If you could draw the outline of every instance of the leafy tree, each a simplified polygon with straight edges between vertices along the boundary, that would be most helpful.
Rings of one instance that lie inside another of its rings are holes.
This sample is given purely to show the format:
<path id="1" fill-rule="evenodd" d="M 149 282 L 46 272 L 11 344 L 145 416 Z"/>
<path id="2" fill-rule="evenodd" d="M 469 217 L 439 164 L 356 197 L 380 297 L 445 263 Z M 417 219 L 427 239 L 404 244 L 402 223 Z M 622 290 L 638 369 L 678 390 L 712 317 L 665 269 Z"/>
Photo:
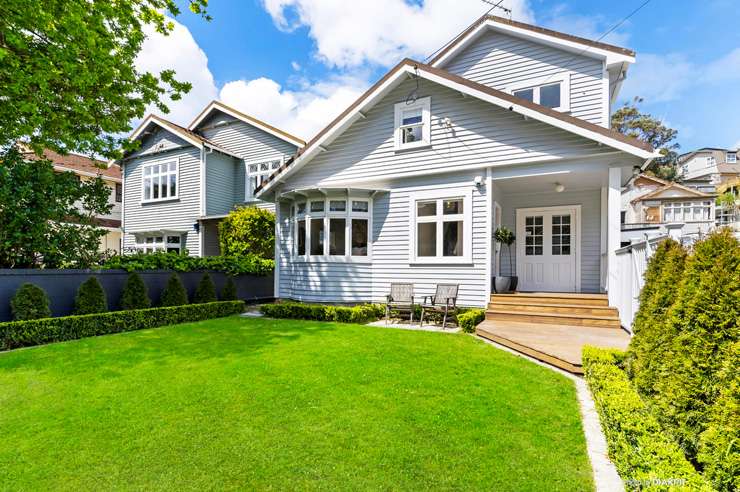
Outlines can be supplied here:
<path id="1" fill-rule="evenodd" d="M 151 302 L 146 284 L 138 273 L 132 271 L 128 277 L 121 296 L 120 307 L 124 310 L 143 309 L 151 307 Z"/>
<path id="2" fill-rule="evenodd" d="M 262 258 L 272 259 L 274 255 L 275 227 L 275 215 L 268 210 L 252 206 L 240 207 L 230 212 L 228 216 L 219 223 L 219 234 L 220 246 L 222 255 L 246 256 L 252 254 Z"/>
<path id="3" fill-rule="evenodd" d="M 176 273 L 172 273 L 161 295 L 161 306 L 176 306 L 188 304 L 188 298 L 187 293 L 178 274 Z"/>
<path id="4" fill-rule="evenodd" d="M 237 300 L 237 289 L 236 284 L 233 277 L 229 275 L 223 288 L 220 297 L 222 301 L 228 301 Z"/>
<path id="5" fill-rule="evenodd" d="M 25 268 L 37 266 L 42 263 L 47 267 L 87 267 L 97 261 L 99 241 L 106 231 L 95 226 L 93 217 L 111 212 L 111 205 L 107 202 L 111 191 L 100 178 L 81 181 L 72 173 L 56 173 L 48 160 L 27 161 L 16 147 L 12 147 L 0 156 L 0 268 Z"/>
<path id="6" fill-rule="evenodd" d="M 11 310 L 14 320 L 27 320 L 52 317 L 52 314 L 49 305 L 49 300 L 47 295 L 43 289 L 31 283 L 24 283 L 16 292 L 10 302 Z"/>
<path id="7" fill-rule="evenodd" d="M 79 315 L 99 313 L 108 311 L 108 307 L 106 295 L 102 286 L 96 277 L 91 277 L 80 285 L 75 300 L 75 305 L 74 314 Z"/>
<path id="8" fill-rule="evenodd" d="M 5 148 L 24 138 L 39 156 L 46 147 L 63 153 L 71 151 L 114 157 L 120 144 L 125 144 L 125 138 L 112 136 L 130 131 L 129 122 L 142 117 L 150 103 L 166 114 L 168 108 L 161 100 L 164 95 L 175 101 L 190 90 L 192 84 L 176 80 L 174 70 L 165 70 L 157 74 L 137 70 L 135 63 L 148 29 L 167 35 L 173 30 L 174 24 L 165 15 L 176 17 L 180 12 L 177 0 L 129 0 L 124 2 L 113 0 L 7 0 L 0 5 L 0 102 L 0 148 Z M 207 0 L 188 0 L 189 10 L 208 20 Z"/>
<path id="9" fill-rule="evenodd" d="M 202 303 L 215 302 L 217 299 L 215 291 L 215 286 L 211 277 L 207 272 L 203 274 L 194 294 L 193 303 L 200 304 Z"/>
<path id="10" fill-rule="evenodd" d="M 611 128 L 623 134 L 647 142 L 664 156 L 653 161 L 651 170 L 657 177 L 671 181 L 678 181 L 680 177 L 677 164 L 679 144 L 675 141 L 678 134 L 677 130 L 667 127 L 658 119 L 649 114 L 640 111 L 638 105 L 644 101 L 641 97 L 635 97 L 634 99 L 613 113 L 611 119 Z"/>

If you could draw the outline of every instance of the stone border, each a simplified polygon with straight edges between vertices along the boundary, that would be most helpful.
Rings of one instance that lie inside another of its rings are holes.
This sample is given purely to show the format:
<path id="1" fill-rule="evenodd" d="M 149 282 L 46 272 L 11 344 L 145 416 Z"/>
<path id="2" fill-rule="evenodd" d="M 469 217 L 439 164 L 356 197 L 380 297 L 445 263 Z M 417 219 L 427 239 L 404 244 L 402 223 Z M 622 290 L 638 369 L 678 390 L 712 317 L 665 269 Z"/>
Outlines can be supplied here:
<path id="1" fill-rule="evenodd" d="M 608 451 L 606 439 L 603 433 L 592 396 L 584 379 L 580 377 L 545 363 L 484 338 L 471 334 L 471 335 L 496 348 L 525 359 L 556 372 L 572 380 L 576 388 L 576 392 L 582 419 L 583 429 L 586 441 L 587 452 L 592 468 L 595 487 L 597 492 L 621 492 L 625 490 L 623 482 L 618 474 L 615 466 L 608 457 Z"/>

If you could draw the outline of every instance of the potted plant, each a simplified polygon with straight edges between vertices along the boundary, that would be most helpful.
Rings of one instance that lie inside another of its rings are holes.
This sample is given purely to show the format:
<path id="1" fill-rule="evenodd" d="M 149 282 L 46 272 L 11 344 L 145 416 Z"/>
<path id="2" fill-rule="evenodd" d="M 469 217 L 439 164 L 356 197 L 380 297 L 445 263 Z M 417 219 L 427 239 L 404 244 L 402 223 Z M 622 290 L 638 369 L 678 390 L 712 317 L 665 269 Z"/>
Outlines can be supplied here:
<path id="1" fill-rule="evenodd" d="M 509 271 L 512 270 L 513 264 L 511 254 L 511 246 L 516 240 L 514 233 L 507 228 L 502 226 L 496 229 L 494 236 L 495 241 L 507 247 L 509 259 Z M 492 286 L 495 293 L 510 293 L 515 291 L 518 283 L 518 276 L 499 276 L 493 278 Z"/>

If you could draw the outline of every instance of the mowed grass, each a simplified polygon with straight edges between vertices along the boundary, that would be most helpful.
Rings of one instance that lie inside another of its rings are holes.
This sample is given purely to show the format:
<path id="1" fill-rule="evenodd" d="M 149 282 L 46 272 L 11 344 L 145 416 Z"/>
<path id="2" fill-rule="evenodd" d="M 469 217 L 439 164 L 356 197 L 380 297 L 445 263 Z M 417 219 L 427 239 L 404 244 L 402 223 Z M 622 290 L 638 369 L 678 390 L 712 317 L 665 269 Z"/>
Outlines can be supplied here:
<path id="1" fill-rule="evenodd" d="M 469 336 L 325 323 L 233 317 L 0 353 L 0 488 L 35 490 L 167 489 L 516 490 L 589 490 L 593 488 L 573 383 L 556 373 L 496 349 Z"/>

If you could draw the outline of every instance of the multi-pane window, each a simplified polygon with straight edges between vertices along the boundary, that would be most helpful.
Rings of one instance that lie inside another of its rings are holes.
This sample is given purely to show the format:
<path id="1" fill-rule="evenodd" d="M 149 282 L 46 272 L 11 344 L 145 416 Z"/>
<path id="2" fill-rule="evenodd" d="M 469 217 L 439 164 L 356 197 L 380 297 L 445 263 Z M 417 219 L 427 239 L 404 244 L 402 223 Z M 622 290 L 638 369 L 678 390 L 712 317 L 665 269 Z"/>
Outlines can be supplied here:
<path id="1" fill-rule="evenodd" d="M 417 258 L 442 257 L 462 257 L 465 253 L 464 248 L 465 232 L 464 197 L 451 197 L 416 201 L 416 241 L 415 250 Z"/>
<path id="2" fill-rule="evenodd" d="M 431 116 L 430 111 L 431 100 L 428 96 L 409 103 L 405 102 L 399 103 L 395 105 L 395 149 L 398 150 L 429 145 L 431 132 Z"/>
<path id="3" fill-rule="evenodd" d="M 342 258 L 353 257 L 367 257 L 369 253 L 369 234 L 370 204 L 368 199 L 340 197 L 325 199 L 310 199 L 306 202 L 295 203 L 295 254 L 299 256 L 307 255 L 317 257 Z"/>
<path id="4" fill-rule="evenodd" d="M 737 161 L 737 153 L 735 152 L 727 152 L 726 157 L 726 162 L 729 163 L 736 163 Z"/>
<path id="5" fill-rule="evenodd" d="M 143 173 L 142 184 L 143 188 L 142 195 L 143 201 L 153 201 L 173 199 L 178 197 L 178 165 L 176 161 L 147 165 L 143 167 Z"/>
<path id="6" fill-rule="evenodd" d="M 510 93 L 518 98 L 526 100 L 543 106 L 561 111 L 569 111 L 570 107 L 569 101 L 570 97 L 569 92 L 570 91 L 569 76 L 564 75 L 525 82 L 513 85 L 509 89 Z"/>
<path id="7" fill-rule="evenodd" d="M 537 216 L 527 216 L 525 219 L 525 254 L 528 256 L 538 256 L 543 255 L 544 233 L 543 216 L 539 215 Z"/>
<path id="8" fill-rule="evenodd" d="M 245 199 L 246 201 L 254 199 L 254 192 L 266 179 L 269 176 L 279 168 L 282 162 L 282 159 L 275 159 L 267 161 L 252 163 L 246 163 L 246 182 Z"/>
<path id="9" fill-rule="evenodd" d="M 711 214 L 711 201 L 697 201 L 691 202 L 688 201 L 684 202 L 668 202 L 663 205 L 663 221 L 668 223 L 677 222 L 706 221 L 710 220 Z"/>
<path id="10" fill-rule="evenodd" d="M 552 222 L 551 226 L 552 230 L 552 255 L 571 255 L 571 214 L 565 215 L 556 215 L 552 216 Z"/>
<path id="11" fill-rule="evenodd" d="M 136 249 L 142 252 L 151 253 L 161 251 L 180 253 L 182 252 L 182 241 L 180 235 L 152 235 L 142 237 L 136 244 Z"/>
<path id="12" fill-rule="evenodd" d="M 115 202 L 118 203 L 122 202 L 122 184 L 120 183 L 116 183 L 115 186 Z"/>

